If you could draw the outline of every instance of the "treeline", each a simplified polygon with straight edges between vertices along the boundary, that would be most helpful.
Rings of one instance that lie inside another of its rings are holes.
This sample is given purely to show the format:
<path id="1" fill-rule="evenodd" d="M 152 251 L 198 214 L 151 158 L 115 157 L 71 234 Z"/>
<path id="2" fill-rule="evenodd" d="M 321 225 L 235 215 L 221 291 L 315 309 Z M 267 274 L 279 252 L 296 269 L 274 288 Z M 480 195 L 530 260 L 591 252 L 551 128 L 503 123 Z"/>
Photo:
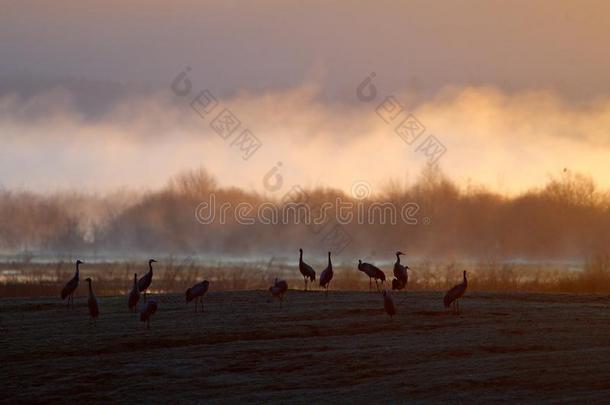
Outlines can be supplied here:
<path id="1" fill-rule="evenodd" d="M 188 172 L 173 178 L 162 190 L 141 194 L 123 192 L 105 196 L 70 193 L 47 195 L 32 192 L 0 190 L 0 248 L 5 252 L 77 252 L 82 250 L 113 253 L 134 252 L 165 254 L 229 253 L 233 255 L 285 255 L 301 247 L 323 252 L 328 249 L 360 257 L 385 255 L 397 249 L 404 249 L 413 254 L 431 258 L 584 258 L 608 251 L 610 244 L 610 195 L 598 189 L 590 178 L 566 171 L 542 187 L 509 197 L 476 187 L 460 187 L 433 167 L 422 172 L 414 184 L 407 186 L 392 183 L 363 200 L 334 189 L 302 189 L 296 195 L 265 195 L 232 188 L 221 188 L 204 169 Z M 328 216 L 326 222 L 314 225 L 298 224 L 294 219 L 286 223 L 264 224 L 257 220 L 253 225 L 243 225 L 237 218 L 236 206 L 243 202 L 251 207 L 250 216 L 255 217 L 260 208 L 272 204 L 280 208 L 294 201 L 304 202 L 315 209 L 326 204 Z M 338 224 L 334 217 L 338 200 L 352 204 L 363 212 L 380 214 L 382 209 L 370 211 L 374 207 L 388 207 L 388 202 L 397 209 L 398 218 L 394 225 L 385 215 L 386 223 L 377 215 L 360 224 L 356 218 L 348 224 Z M 227 202 L 223 222 L 219 216 L 211 223 L 202 224 L 196 217 L 197 208 L 203 202 L 210 202 L 213 194 L 217 209 Z M 401 206 L 420 207 L 416 212 L 409 210 L 410 224 L 400 217 Z"/>

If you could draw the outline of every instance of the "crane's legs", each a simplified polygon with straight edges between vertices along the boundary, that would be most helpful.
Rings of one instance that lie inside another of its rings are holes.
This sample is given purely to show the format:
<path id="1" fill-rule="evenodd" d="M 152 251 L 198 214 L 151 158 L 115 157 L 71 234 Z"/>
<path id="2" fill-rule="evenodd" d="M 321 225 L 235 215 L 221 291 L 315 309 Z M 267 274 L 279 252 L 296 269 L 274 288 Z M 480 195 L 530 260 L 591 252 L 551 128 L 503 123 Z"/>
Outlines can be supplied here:
<path id="1" fill-rule="evenodd" d="M 307 291 L 307 279 L 304 275 L 304 291 Z"/>
<path id="2" fill-rule="evenodd" d="M 145 289 L 144 294 L 144 302 L 147 302 L 147 293 Z"/>

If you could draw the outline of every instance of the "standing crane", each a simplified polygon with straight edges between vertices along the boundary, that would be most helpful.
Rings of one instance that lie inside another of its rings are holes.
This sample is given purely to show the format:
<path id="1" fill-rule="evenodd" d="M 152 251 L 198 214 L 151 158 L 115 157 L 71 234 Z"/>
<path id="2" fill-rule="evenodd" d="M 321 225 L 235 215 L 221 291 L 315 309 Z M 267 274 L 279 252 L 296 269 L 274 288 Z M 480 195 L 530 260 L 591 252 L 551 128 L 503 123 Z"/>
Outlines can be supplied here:
<path id="1" fill-rule="evenodd" d="M 325 270 L 321 273 L 320 278 L 320 287 L 326 288 L 325 289 L 325 296 L 327 296 L 329 285 L 333 277 L 333 269 L 331 259 L 331 253 L 329 250 L 328 255 L 328 265 Z"/>
<path id="2" fill-rule="evenodd" d="M 93 321 L 94 325 L 96 325 L 96 319 L 98 318 L 99 314 L 99 304 L 97 299 L 92 289 L 92 280 L 90 277 L 86 277 L 86 282 L 88 282 L 89 295 L 88 300 L 88 307 L 91 318 Z"/>
<path id="3" fill-rule="evenodd" d="M 195 300 L 195 312 L 197 312 L 197 305 L 198 307 L 197 300 L 201 303 L 202 312 L 204 312 L 203 296 L 206 294 L 209 288 L 209 280 L 205 280 L 196 284 L 192 287 L 187 289 L 185 294 L 187 303 L 192 302 L 190 301 Z"/>
<path id="4" fill-rule="evenodd" d="M 144 292 L 144 302 L 146 302 L 147 298 L 147 290 L 150 286 L 152 281 L 153 274 L 153 270 L 152 263 L 154 263 L 157 261 L 154 259 L 150 259 L 148 262 L 149 267 L 149 271 L 143 276 L 142 276 L 138 282 L 138 288 L 139 292 Z"/>
<path id="5" fill-rule="evenodd" d="M 393 320 L 393 317 L 396 313 L 396 307 L 395 307 L 393 299 L 389 291 L 385 290 L 383 291 L 384 307 L 385 311 Z"/>
<path id="6" fill-rule="evenodd" d="M 68 299 L 67 308 L 69 308 L 71 304 L 73 309 L 74 305 L 73 304 L 73 295 L 79 283 L 79 265 L 83 263 L 81 260 L 76 260 L 76 270 L 74 275 L 72 279 L 68 281 L 61 291 L 61 299 L 63 300 L 67 297 Z"/>
<path id="7" fill-rule="evenodd" d="M 301 247 L 299 250 L 300 254 L 299 261 L 299 269 L 304 278 L 304 282 L 305 286 L 304 290 L 307 291 L 307 279 L 309 278 L 311 282 L 315 282 L 315 270 L 309 265 L 303 261 L 303 250 Z"/>
<path id="8" fill-rule="evenodd" d="M 135 313 L 137 310 L 137 305 L 139 301 L 140 297 L 140 293 L 138 285 L 137 274 L 138 273 L 134 273 L 134 279 L 132 288 L 130 292 L 128 300 L 128 304 L 129 310 Z"/>
<path id="9" fill-rule="evenodd" d="M 376 279 L 375 280 L 378 292 L 379 291 L 378 280 L 385 282 L 386 278 L 382 270 L 373 265 L 369 263 L 363 262 L 359 259 L 358 270 L 364 272 L 369 278 L 369 291 L 373 290 L 372 289 L 372 279 Z"/>
<path id="10" fill-rule="evenodd" d="M 284 295 L 287 291 L 288 287 L 287 282 L 283 280 L 279 280 L 276 278 L 273 286 L 269 288 L 270 293 L 272 294 L 273 298 L 278 298 L 280 302 L 280 308 L 282 307 L 283 297 Z"/>
<path id="11" fill-rule="evenodd" d="M 152 299 L 142 311 L 141 310 L 140 316 L 140 320 L 147 323 L 147 329 L 150 329 L 150 318 L 157 310 L 157 303 L 153 300 Z"/>
<path id="12" fill-rule="evenodd" d="M 468 283 L 467 277 L 466 275 L 466 271 L 463 271 L 463 282 L 455 286 L 448 291 L 444 297 L 444 305 L 447 309 L 451 304 L 452 306 L 453 313 L 459 314 L 459 299 L 463 296 L 466 291 Z"/>
<path id="13" fill-rule="evenodd" d="M 394 265 L 393 272 L 395 278 L 392 281 L 392 290 L 401 290 L 407 286 L 408 280 L 408 273 L 409 267 L 400 263 L 400 256 L 405 254 L 399 251 L 396 254 L 396 261 Z"/>

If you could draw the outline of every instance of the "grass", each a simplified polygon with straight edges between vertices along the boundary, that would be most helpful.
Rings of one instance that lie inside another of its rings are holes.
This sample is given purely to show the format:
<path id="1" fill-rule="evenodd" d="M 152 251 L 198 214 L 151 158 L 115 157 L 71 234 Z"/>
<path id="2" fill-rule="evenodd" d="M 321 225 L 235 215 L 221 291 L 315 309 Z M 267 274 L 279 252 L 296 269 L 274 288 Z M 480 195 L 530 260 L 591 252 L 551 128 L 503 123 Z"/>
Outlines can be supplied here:
<path id="1" fill-rule="evenodd" d="M 585 263 L 581 271 L 574 271 L 558 265 L 503 263 L 492 261 L 465 264 L 456 262 L 442 263 L 423 262 L 412 264 L 408 289 L 414 291 L 435 291 L 444 290 L 461 281 L 461 269 L 469 270 L 469 291 L 604 293 L 610 292 L 610 260 L 608 255 L 598 255 Z M 218 263 L 203 265 L 190 260 L 178 261 L 168 257 L 156 265 L 152 287 L 153 292 L 168 293 L 181 293 L 196 282 L 207 279 L 211 282 L 211 289 L 218 291 L 264 289 L 271 285 L 275 277 L 286 279 L 291 288 L 302 289 L 303 283 L 296 263 L 288 264 L 275 260 L 236 264 Z M 0 263 L 0 297 L 13 297 L 57 296 L 62 287 L 73 275 L 74 264 L 63 261 L 52 263 L 36 263 L 27 260 Z M 105 296 L 127 294 L 131 287 L 134 271 L 141 275 L 147 271 L 147 264 L 138 262 L 108 262 L 88 264 L 81 266 L 82 281 L 87 276 L 93 277 L 95 290 L 98 295 Z M 339 290 L 369 290 L 369 279 L 356 269 L 355 265 L 338 263 L 334 267 L 336 273 L 331 288 Z M 391 264 L 383 267 L 387 278 L 391 283 L 392 269 Z M 315 266 L 318 276 L 325 265 L 319 264 Z M 86 294 L 85 288 L 80 287 L 76 294 Z"/>

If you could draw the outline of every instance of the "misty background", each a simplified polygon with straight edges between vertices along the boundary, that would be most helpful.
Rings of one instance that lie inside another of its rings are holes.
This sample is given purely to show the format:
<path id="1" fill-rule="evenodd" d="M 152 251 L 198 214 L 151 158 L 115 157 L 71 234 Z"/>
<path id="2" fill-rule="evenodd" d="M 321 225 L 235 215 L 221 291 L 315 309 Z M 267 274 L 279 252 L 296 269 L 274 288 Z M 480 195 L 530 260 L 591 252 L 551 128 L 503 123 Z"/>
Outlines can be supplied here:
<path id="1" fill-rule="evenodd" d="M 374 2 L 175 2 L 143 2 L 91 4 L 61 0 L 52 4 L 35 1 L 3 1 L 0 19 L 0 249 L 4 252 L 154 252 L 194 254 L 200 251 L 262 256 L 306 246 L 324 251 L 325 243 L 303 226 L 206 226 L 195 221 L 194 208 L 212 192 L 230 202 L 278 202 L 293 185 L 303 187 L 317 201 L 333 201 L 337 195 L 350 199 L 352 186 L 360 181 L 371 185 L 370 201 L 415 202 L 431 221 L 429 225 L 376 225 L 347 227 L 353 240 L 341 253 L 373 256 L 405 246 L 427 257 L 472 257 L 585 258 L 607 247 L 610 132 L 610 57 L 606 51 L 608 31 L 604 18 L 610 6 L 605 2 L 538 1 Z M 262 146 L 248 161 L 210 128 L 210 119 L 199 117 L 188 105 L 192 98 L 206 88 L 262 141 Z M 391 94 L 448 148 L 435 169 L 429 169 L 426 157 L 404 142 L 374 111 Z M 367 103 L 356 98 L 356 87 L 374 71 L 377 99 Z M 188 67 L 192 90 L 188 97 L 176 96 L 170 83 Z M 264 177 L 277 166 L 284 185 L 274 192 L 265 187 Z"/>

